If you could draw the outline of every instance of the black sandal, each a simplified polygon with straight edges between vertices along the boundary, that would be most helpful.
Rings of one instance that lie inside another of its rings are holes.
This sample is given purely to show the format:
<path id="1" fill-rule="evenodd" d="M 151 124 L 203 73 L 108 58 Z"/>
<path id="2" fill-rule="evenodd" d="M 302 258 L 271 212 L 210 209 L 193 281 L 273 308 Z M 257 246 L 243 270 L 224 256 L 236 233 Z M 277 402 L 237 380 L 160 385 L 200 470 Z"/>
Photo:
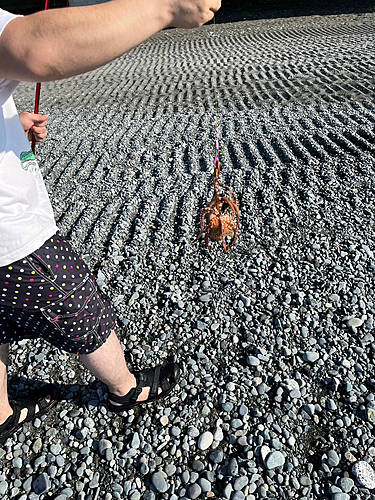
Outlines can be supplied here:
<path id="1" fill-rule="evenodd" d="M 46 396 L 40 396 L 40 391 L 37 399 L 23 398 L 19 398 L 16 400 L 11 400 L 9 403 L 14 412 L 10 415 L 4 423 L 0 425 L 0 444 L 4 443 L 10 436 L 26 423 L 44 414 L 57 403 L 56 396 L 56 392 L 53 388 L 49 387 L 49 389 L 43 388 L 43 393 Z M 23 409 L 27 409 L 27 417 L 20 422 L 21 414 Z M 52 396 L 50 402 L 48 403 L 45 398 L 48 395 Z M 36 405 L 38 405 L 39 409 L 36 413 Z M 37 391 L 34 392 L 36 395 Z"/>
<path id="2" fill-rule="evenodd" d="M 142 404 L 148 404 L 168 396 L 176 385 L 180 377 L 180 367 L 175 363 L 170 363 L 164 366 L 159 366 L 142 371 L 134 372 L 136 380 L 136 387 L 131 389 L 125 396 L 118 396 L 112 393 L 108 394 L 109 402 L 109 409 L 113 412 L 118 413 Z M 144 387 L 150 387 L 149 397 L 143 401 L 137 401 Z M 111 402 L 118 403 L 116 406 Z M 163 390 L 159 393 L 159 388 Z"/>

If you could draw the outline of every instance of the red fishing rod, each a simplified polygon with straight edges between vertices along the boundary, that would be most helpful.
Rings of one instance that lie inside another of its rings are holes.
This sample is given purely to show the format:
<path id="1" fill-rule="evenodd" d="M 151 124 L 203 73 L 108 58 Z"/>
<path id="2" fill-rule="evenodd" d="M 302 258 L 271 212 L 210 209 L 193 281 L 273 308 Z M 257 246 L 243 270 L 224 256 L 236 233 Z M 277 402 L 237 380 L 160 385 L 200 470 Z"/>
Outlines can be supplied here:
<path id="1" fill-rule="evenodd" d="M 37 83 L 36 88 L 36 92 L 34 110 L 34 114 L 39 114 L 40 95 L 41 91 L 41 83 Z M 35 155 L 35 144 L 36 142 L 34 134 L 32 136 L 32 150 Z M 45 9 L 43 10 L 48 10 L 50 5 L 50 0 L 45 0 Z"/>

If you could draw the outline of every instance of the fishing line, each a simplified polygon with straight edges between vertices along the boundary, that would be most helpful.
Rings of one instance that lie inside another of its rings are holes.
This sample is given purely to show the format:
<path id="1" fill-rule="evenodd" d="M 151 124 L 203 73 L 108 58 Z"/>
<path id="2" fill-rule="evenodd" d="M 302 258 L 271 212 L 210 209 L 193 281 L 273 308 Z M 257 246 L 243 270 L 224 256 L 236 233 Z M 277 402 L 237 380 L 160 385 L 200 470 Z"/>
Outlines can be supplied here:
<path id="1" fill-rule="evenodd" d="M 218 102 L 217 79 L 217 62 L 218 52 L 217 47 L 216 24 L 216 17 L 215 13 L 213 18 L 214 30 L 214 95 L 215 103 L 214 101 L 215 115 L 216 134 L 215 145 L 215 158 L 214 162 L 215 168 L 215 174 L 218 175 L 219 171 L 218 172 L 219 152 L 219 137 L 218 114 Z"/>

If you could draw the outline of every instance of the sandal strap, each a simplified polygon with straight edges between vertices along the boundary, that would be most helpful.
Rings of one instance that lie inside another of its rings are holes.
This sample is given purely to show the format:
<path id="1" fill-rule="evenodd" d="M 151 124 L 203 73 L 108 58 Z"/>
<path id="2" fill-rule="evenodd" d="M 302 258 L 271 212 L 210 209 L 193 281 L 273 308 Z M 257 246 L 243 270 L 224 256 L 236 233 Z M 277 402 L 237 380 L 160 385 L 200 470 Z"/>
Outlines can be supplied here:
<path id="1" fill-rule="evenodd" d="M 149 402 L 150 401 L 154 400 L 158 394 L 159 384 L 160 375 L 161 371 L 161 368 L 162 367 L 158 366 L 154 368 L 153 372 L 153 376 L 152 385 L 150 386 L 150 390 L 148 398 Z"/>
<path id="2" fill-rule="evenodd" d="M 163 374 L 161 380 L 161 386 L 163 391 L 170 391 L 174 383 L 179 379 L 179 375 L 180 371 L 178 366 L 174 364 L 169 364 L 164 367 Z"/>
<path id="3" fill-rule="evenodd" d="M 109 406 L 112 411 L 119 412 L 131 408 L 136 405 L 148 403 L 166 396 L 176 384 L 179 377 L 179 367 L 174 363 L 163 366 L 160 365 L 155 367 L 133 373 L 136 379 L 136 387 L 131 389 L 125 396 L 119 396 L 109 392 Z M 138 399 L 142 391 L 146 387 L 150 388 L 149 394 L 146 400 L 139 402 Z M 159 388 L 163 391 L 159 395 Z M 112 404 L 116 402 L 119 406 Z"/>
<path id="4" fill-rule="evenodd" d="M 154 369 L 149 369 L 137 372 L 133 372 L 136 379 L 136 387 L 131 389 L 128 393 L 123 396 L 119 396 L 109 392 L 109 398 L 111 401 L 119 404 L 125 406 L 136 403 L 138 398 L 142 391 L 144 387 L 151 387 L 153 383 L 153 373 Z"/>
<path id="5" fill-rule="evenodd" d="M 45 398 L 42 398 L 37 401 L 37 402 L 40 411 L 43 410 L 49 406 L 49 403 L 47 402 Z"/>

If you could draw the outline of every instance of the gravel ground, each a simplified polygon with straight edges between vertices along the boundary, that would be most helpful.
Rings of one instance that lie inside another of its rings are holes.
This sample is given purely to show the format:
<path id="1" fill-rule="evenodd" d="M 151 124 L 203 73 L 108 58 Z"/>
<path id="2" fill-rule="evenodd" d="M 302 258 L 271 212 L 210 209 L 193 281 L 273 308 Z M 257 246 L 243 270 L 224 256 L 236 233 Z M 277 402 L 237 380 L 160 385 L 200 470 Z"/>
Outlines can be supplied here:
<path id="1" fill-rule="evenodd" d="M 103 69 L 84 76 L 42 86 L 42 111 L 52 114 L 48 140 L 37 151 L 60 228 L 97 275 L 101 288 L 112 298 L 119 316 L 119 331 L 130 366 L 138 370 L 176 356 L 183 370 L 180 388 L 168 401 L 117 416 L 106 412 L 107 389 L 88 374 L 73 358 L 41 342 L 28 341 L 12 346 L 11 391 L 15 395 L 43 382 L 53 381 L 62 389 L 63 399 L 48 415 L 27 424 L 1 447 L 0 497 L 24 500 L 57 500 L 218 498 L 235 500 L 274 499 L 375 499 L 375 493 L 359 486 L 351 472 L 351 460 L 375 461 L 374 419 L 374 258 L 375 131 L 374 76 L 375 14 L 347 15 L 253 21 L 218 25 L 216 39 L 211 25 L 195 31 L 167 30 Z M 215 243 L 210 253 L 202 243 L 190 245 L 199 232 L 199 214 L 212 196 L 211 180 L 215 133 L 213 54 L 218 53 L 218 110 L 222 153 L 222 181 L 231 186 L 241 200 L 241 237 L 233 252 L 228 255 Z M 34 86 L 21 84 L 15 96 L 20 110 L 32 108 Z"/>

